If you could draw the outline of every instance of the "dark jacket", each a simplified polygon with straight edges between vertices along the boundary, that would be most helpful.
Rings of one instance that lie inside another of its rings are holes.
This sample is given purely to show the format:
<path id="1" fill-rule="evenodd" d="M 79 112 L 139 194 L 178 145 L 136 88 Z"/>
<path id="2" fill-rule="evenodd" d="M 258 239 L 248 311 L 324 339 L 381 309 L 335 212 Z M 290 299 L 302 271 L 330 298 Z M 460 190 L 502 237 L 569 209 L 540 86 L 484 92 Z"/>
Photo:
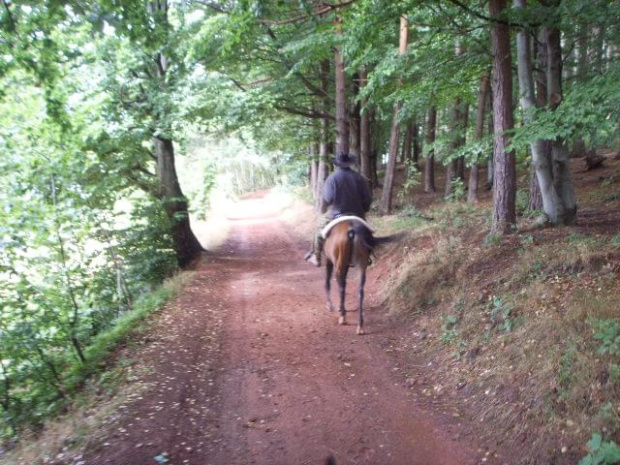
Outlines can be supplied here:
<path id="1" fill-rule="evenodd" d="M 368 187 L 367 183 L 359 173 L 348 168 L 338 168 L 335 172 L 330 175 L 325 182 L 322 199 L 321 212 L 326 213 L 328 206 L 330 210 L 328 216 L 332 219 L 343 214 L 350 214 L 365 218 L 365 214 L 370 208 L 372 200 L 372 194 Z"/>

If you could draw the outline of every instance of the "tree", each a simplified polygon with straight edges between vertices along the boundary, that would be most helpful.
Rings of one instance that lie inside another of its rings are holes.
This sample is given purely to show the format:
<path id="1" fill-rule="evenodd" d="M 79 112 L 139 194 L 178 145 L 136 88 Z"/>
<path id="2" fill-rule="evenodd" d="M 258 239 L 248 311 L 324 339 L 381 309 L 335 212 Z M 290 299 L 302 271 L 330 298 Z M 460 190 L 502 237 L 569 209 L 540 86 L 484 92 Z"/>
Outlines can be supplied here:
<path id="1" fill-rule="evenodd" d="M 512 86 L 510 36 L 508 23 L 499 20 L 506 10 L 506 0 L 490 0 L 489 5 L 490 16 L 496 20 L 491 32 L 493 57 L 493 96 L 494 132 L 494 159 L 495 163 L 493 193 L 493 221 L 491 229 L 492 233 L 504 234 L 512 231 L 516 223 L 516 163 L 514 151 L 509 150 L 509 138 L 508 131 L 513 130 Z"/>
<path id="2" fill-rule="evenodd" d="M 389 214 L 392 207 L 392 195 L 399 142 L 400 132 L 400 111 L 402 108 L 402 101 L 397 101 L 394 106 L 391 131 L 390 136 L 390 143 L 388 159 L 388 164 L 386 168 L 381 200 L 380 209 L 383 214 Z M 399 53 L 403 57 L 407 52 L 408 34 L 408 21 L 406 17 L 402 16 L 400 22 L 400 30 Z"/>

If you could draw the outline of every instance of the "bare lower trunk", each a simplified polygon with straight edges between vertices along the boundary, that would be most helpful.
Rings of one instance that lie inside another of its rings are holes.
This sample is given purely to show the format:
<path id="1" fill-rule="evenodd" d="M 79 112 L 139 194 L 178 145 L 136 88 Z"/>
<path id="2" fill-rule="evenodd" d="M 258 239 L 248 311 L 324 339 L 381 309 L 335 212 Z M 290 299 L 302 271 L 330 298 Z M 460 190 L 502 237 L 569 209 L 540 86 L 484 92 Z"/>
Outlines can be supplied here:
<path id="1" fill-rule="evenodd" d="M 514 152 L 506 150 L 509 144 L 509 137 L 507 132 L 513 129 L 512 88 L 510 38 L 509 26 L 502 22 L 496 22 L 493 27 L 491 34 L 492 38 L 493 62 L 493 102 L 494 124 L 494 154 L 495 166 L 493 192 L 493 221 L 491 231 L 493 233 L 505 234 L 512 231 L 516 223 L 516 211 L 515 207 L 516 193 L 516 166 Z M 490 0 L 489 9 L 491 17 L 500 17 L 506 8 L 506 0 Z"/>
<path id="2" fill-rule="evenodd" d="M 484 133 L 484 118 L 487 105 L 487 99 L 490 85 L 489 76 L 485 73 L 481 78 L 480 83 L 480 87 L 478 99 L 478 104 L 476 116 L 476 132 L 475 136 L 477 141 L 481 141 Z M 474 203 L 478 201 L 479 168 L 479 164 L 476 162 L 471 166 L 468 187 L 468 203 Z"/>
<path id="3" fill-rule="evenodd" d="M 425 160 L 424 179 L 424 191 L 428 193 L 436 191 L 435 183 L 434 162 L 434 148 L 430 148 Z M 429 110 L 426 137 L 426 144 L 431 147 L 435 144 L 437 116 L 436 107 L 432 104 Z"/>
<path id="4" fill-rule="evenodd" d="M 168 139 L 155 137 L 154 142 L 157 161 L 157 170 L 160 186 L 160 195 L 164 202 L 164 207 L 171 224 L 173 243 L 179 266 L 185 267 L 204 250 L 191 230 L 187 201 L 180 187 L 175 167 L 173 142 Z"/>

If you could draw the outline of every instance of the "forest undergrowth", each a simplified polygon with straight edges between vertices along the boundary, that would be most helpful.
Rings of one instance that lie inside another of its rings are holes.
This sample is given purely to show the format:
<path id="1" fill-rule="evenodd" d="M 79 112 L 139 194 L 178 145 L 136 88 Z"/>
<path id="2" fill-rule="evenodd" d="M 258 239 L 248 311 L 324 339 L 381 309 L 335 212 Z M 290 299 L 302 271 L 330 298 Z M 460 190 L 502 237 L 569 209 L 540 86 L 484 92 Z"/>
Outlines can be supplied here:
<path id="1" fill-rule="evenodd" d="M 400 265 L 375 271 L 383 274 L 381 295 L 385 305 L 399 321 L 404 318 L 409 329 L 399 350 L 412 355 L 421 355 L 435 367 L 426 374 L 429 399 L 453 398 L 473 424 L 480 424 L 480 435 L 496 449 L 521 450 L 517 463 L 617 463 L 620 438 L 620 318 L 618 303 L 620 299 L 620 221 L 618 197 L 620 163 L 609 157 L 605 168 L 592 172 L 583 171 L 581 160 L 573 160 L 573 170 L 580 197 L 580 219 L 575 226 L 550 229 L 532 228 L 536 214 L 522 209 L 518 232 L 501 238 L 488 235 L 491 207 L 489 198 L 474 206 L 460 202 L 434 203 L 418 212 L 409 205 L 396 215 L 377 220 L 391 230 L 413 230 L 405 244 L 385 252 L 398 260 L 380 260 Z M 419 201 L 421 192 L 414 192 L 408 202 Z"/>

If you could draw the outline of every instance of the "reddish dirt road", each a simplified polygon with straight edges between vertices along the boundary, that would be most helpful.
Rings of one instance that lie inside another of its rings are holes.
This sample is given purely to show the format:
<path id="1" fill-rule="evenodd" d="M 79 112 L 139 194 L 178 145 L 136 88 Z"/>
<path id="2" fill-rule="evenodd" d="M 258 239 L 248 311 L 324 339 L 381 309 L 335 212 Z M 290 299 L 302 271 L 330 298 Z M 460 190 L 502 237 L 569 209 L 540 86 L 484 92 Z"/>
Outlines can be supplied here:
<path id="1" fill-rule="evenodd" d="M 371 291 L 366 319 L 367 336 L 356 336 L 355 325 L 337 326 L 337 314 L 326 311 L 323 289 L 323 271 L 309 266 L 301 260 L 305 244 L 296 243 L 276 216 L 266 211 L 261 198 L 243 200 L 227 243 L 202 260 L 185 292 L 161 313 L 139 352 L 140 364 L 133 371 L 147 387 L 127 401 L 107 423 L 106 429 L 88 443 L 88 451 L 80 460 L 85 465 L 114 464 L 223 464 L 322 464 L 331 453 L 339 464 L 434 464 L 441 465 L 478 463 L 474 447 L 459 443 L 417 402 L 395 373 L 395 361 L 380 348 L 391 337 L 384 309 L 373 307 Z M 349 307 L 353 309 L 356 272 L 350 276 Z M 348 321 L 355 324 L 356 312 L 351 312 Z"/>

